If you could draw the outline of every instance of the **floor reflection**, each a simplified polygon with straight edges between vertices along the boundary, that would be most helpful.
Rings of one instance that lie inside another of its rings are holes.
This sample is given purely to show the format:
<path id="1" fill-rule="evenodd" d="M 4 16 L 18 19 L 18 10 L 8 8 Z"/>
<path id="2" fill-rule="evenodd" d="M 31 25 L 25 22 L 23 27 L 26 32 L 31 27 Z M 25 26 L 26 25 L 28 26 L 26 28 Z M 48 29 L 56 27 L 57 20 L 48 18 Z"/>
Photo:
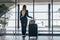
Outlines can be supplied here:
<path id="1" fill-rule="evenodd" d="M 35 38 L 31 38 L 28 40 L 38 40 Z"/>
<path id="2" fill-rule="evenodd" d="M 22 37 L 22 40 L 37 40 L 37 37 L 32 37 L 26 36 L 28 37 Z"/>
<path id="3" fill-rule="evenodd" d="M 6 40 L 5 37 L 6 36 L 0 36 L 0 40 Z"/>
<path id="4" fill-rule="evenodd" d="M 12 36 L 0 36 L 0 40 L 60 40 L 60 36 L 52 36 L 54 37 L 50 36 L 38 36 L 38 38 L 34 37 L 30 37 L 29 39 L 29 36 L 27 36 L 24 38 L 21 36 L 15 35 L 17 36 L 10 35 Z"/>

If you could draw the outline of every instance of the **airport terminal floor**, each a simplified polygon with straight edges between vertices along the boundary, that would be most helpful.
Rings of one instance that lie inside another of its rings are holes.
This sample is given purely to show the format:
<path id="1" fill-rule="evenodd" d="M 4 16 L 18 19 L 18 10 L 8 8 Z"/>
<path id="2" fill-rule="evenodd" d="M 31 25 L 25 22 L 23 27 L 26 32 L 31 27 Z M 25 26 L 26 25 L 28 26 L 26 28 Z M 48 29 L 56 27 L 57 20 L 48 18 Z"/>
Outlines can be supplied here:
<path id="1" fill-rule="evenodd" d="M 22 36 L 16 36 L 10 35 L 12 36 L 8 36 L 4 35 L 6 36 L 0 36 L 0 40 L 55 40 L 60 40 L 60 36 L 53 36 L 53 39 L 52 36 L 38 36 L 38 38 L 36 39 L 36 37 L 30 37 L 30 39 L 29 38 L 29 36 L 26 36 L 25 39 L 22 38 Z"/>

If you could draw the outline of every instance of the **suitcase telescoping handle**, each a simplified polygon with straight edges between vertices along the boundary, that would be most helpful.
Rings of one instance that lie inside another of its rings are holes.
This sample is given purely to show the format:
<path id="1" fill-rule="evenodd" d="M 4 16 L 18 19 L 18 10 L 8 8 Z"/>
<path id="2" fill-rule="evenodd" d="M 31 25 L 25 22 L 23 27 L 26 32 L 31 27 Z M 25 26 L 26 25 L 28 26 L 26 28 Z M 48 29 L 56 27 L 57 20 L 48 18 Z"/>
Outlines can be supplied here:
<path id="1" fill-rule="evenodd" d="M 35 20 L 31 20 L 30 19 L 29 24 L 35 24 Z"/>

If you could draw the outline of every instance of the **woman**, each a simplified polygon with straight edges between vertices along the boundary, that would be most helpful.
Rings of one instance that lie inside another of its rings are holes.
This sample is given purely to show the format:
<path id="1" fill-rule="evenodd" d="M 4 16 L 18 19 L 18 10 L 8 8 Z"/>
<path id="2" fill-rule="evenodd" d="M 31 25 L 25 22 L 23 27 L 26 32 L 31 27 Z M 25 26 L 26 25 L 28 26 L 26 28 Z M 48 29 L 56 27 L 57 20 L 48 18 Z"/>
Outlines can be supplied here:
<path id="1" fill-rule="evenodd" d="M 31 18 L 33 18 L 28 15 L 28 10 L 26 10 L 26 5 L 23 5 L 23 7 L 20 13 L 20 18 L 21 22 L 22 34 L 24 38 L 26 33 L 27 21 L 28 21 L 27 17 Z"/>

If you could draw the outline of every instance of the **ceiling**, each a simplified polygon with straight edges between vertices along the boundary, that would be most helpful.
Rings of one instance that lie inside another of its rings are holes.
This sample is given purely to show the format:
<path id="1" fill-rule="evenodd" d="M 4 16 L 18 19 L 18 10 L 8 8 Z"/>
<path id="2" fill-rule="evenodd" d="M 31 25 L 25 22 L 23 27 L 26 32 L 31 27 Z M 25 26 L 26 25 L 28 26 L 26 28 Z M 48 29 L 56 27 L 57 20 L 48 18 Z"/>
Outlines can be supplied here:
<path id="1" fill-rule="evenodd" d="M 15 2 L 16 0 L 0 0 L 0 3 L 5 2 Z M 52 1 L 50 0 L 34 0 L 36 2 L 47 2 Z M 33 2 L 33 0 L 18 0 L 20 2 Z M 60 2 L 60 0 L 53 0 L 55 2 Z"/>
<path id="2" fill-rule="evenodd" d="M 0 0 L 0 3 L 10 3 L 14 1 L 8 0 Z"/>
<path id="3" fill-rule="evenodd" d="M 34 0 L 36 2 L 47 2 L 52 1 L 50 0 Z M 23 2 L 28 1 L 29 2 L 33 2 L 33 0 L 21 0 L 19 0 Z M 53 0 L 55 2 L 60 2 L 60 0 Z"/>
<path id="4" fill-rule="evenodd" d="M 47 3 L 52 1 L 50 0 L 33 0 L 36 2 L 34 3 L 45 4 L 49 4 Z M 0 0 L 0 3 L 16 3 L 14 2 L 18 0 L 16 0 Z M 34 1 L 32 0 L 19 0 L 17 1 L 20 3 L 27 3 L 25 2 L 31 3 Z M 54 2 L 54 4 L 60 4 L 60 0 L 53 0 Z"/>

